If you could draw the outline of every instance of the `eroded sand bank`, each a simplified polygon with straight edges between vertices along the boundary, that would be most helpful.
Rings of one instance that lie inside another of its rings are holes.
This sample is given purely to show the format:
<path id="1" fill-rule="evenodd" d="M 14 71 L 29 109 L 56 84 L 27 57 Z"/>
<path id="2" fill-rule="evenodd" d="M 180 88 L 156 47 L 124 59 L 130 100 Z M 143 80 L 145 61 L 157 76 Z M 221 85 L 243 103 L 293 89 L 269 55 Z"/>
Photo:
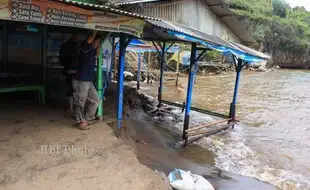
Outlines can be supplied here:
<path id="1" fill-rule="evenodd" d="M 93 125 L 91 130 L 85 131 L 79 130 L 73 127 L 71 118 L 64 116 L 61 109 L 42 108 L 25 106 L 20 105 L 14 108 L 10 106 L 1 109 L 0 118 L 0 189 L 9 190 L 55 189 L 59 190 L 64 189 L 86 189 L 90 190 L 99 189 L 115 189 L 119 190 L 123 189 L 148 190 L 154 189 L 163 190 L 167 189 L 167 185 L 160 176 L 154 171 L 139 163 L 133 148 L 125 144 L 123 140 L 116 138 L 111 128 L 104 122 Z M 47 152 L 42 152 L 42 145 L 49 145 L 53 147 L 58 147 L 58 151 L 48 149 Z M 89 151 L 84 151 L 87 147 Z M 68 147 L 72 147 L 70 151 Z"/>

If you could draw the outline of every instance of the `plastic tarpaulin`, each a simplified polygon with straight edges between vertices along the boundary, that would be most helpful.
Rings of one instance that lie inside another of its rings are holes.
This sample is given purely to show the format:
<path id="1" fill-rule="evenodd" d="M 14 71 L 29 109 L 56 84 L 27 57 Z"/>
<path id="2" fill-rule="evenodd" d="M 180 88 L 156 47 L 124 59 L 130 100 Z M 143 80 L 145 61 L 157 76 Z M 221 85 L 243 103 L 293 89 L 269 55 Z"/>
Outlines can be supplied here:
<path id="1" fill-rule="evenodd" d="M 180 54 L 180 60 L 178 60 L 179 53 L 178 52 L 174 53 L 172 57 L 168 60 L 168 63 L 173 60 L 177 62 L 180 61 L 180 64 L 186 65 L 190 65 L 190 51 L 181 51 Z"/>
<path id="2" fill-rule="evenodd" d="M 247 54 L 247 53 L 236 47 L 236 49 L 231 48 L 223 46 L 217 45 L 212 44 L 200 39 L 192 37 L 188 35 L 177 32 L 172 31 L 168 30 L 170 31 L 167 31 L 169 35 L 176 37 L 183 40 L 199 43 L 207 48 L 218 51 L 224 54 L 231 54 L 249 63 L 258 62 L 264 61 L 265 59 L 255 56 Z"/>
<path id="3" fill-rule="evenodd" d="M 127 45 L 126 51 L 137 52 L 137 53 L 150 52 L 157 52 L 157 50 L 153 45 L 138 39 L 132 39 L 128 46 Z M 168 49 L 169 46 L 166 47 L 167 52 L 172 53 L 178 52 L 179 50 L 180 49 L 176 46 L 172 46 Z M 119 51 L 119 42 L 116 47 L 116 51 Z"/>

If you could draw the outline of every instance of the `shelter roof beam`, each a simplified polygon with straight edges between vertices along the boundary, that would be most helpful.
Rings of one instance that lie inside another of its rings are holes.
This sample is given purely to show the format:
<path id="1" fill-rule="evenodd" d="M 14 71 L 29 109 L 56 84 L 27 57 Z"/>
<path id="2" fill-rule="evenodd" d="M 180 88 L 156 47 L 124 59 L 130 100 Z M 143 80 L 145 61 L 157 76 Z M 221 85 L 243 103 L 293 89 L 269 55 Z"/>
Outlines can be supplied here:
<path id="1" fill-rule="evenodd" d="M 176 42 L 175 41 L 170 44 L 170 46 L 164 51 L 167 52 Z"/>
<path id="2" fill-rule="evenodd" d="M 195 60 L 196 63 L 205 53 L 206 53 L 207 49 L 204 49 L 198 56 Z"/>

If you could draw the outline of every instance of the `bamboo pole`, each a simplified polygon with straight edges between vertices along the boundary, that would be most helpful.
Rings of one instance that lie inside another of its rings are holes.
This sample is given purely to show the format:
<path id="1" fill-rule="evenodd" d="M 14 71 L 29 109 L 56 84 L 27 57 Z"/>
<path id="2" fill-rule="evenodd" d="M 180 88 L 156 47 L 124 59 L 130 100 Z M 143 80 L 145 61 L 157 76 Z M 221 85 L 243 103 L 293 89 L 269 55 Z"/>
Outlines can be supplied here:
<path id="1" fill-rule="evenodd" d="M 176 72 L 179 72 L 179 65 L 181 62 L 180 56 L 181 52 L 179 50 L 178 55 L 178 62 L 176 68 Z"/>
<path id="2" fill-rule="evenodd" d="M 177 76 L 176 77 L 176 81 L 175 85 L 178 86 L 179 74 L 179 65 L 181 61 L 180 60 L 180 50 L 178 53 L 178 59 L 176 67 Z"/>
<path id="3" fill-rule="evenodd" d="M 151 83 L 150 82 L 150 73 L 151 59 L 151 52 L 148 53 L 147 69 L 147 84 Z"/>
<path id="4" fill-rule="evenodd" d="M 204 124 L 200 126 L 194 127 L 187 130 L 186 131 L 187 133 L 197 130 L 202 129 L 206 127 L 211 127 L 209 126 L 216 125 L 222 123 L 227 122 L 231 120 L 231 118 L 227 119 L 223 119 L 225 120 L 216 121 L 211 123 Z"/>
<path id="5" fill-rule="evenodd" d="M 114 46 L 114 58 L 113 56 L 114 62 L 114 76 L 113 76 L 115 81 L 116 79 L 117 81 L 117 74 L 116 76 L 117 70 L 117 65 L 115 65 L 119 62 L 117 62 L 117 58 L 116 53 L 117 53 L 116 48 L 116 46 Z"/>

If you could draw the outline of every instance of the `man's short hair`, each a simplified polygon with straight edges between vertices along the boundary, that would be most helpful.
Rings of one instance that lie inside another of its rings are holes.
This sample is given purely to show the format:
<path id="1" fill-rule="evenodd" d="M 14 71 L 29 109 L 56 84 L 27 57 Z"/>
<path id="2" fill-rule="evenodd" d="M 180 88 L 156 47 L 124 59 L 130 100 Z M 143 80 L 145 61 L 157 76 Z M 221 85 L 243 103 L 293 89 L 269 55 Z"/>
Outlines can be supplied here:
<path id="1" fill-rule="evenodd" d="M 102 38 L 102 36 L 98 34 L 97 34 L 94 39 L 94 41 L 99 40 L 103 39 Z"/>

